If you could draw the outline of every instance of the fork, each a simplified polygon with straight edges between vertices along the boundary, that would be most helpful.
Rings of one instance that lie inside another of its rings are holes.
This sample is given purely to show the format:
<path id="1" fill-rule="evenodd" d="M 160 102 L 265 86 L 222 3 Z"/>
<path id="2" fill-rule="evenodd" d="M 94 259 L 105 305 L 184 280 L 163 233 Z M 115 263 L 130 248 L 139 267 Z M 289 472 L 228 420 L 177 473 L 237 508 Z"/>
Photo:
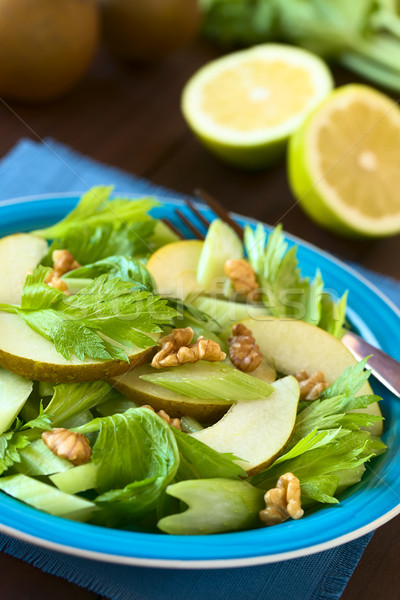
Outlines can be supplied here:
<path id="1" fill-rule="evenodd" d="M 341 340 L 357 360 L 360 360 L 366 356 L 370 356 L 367 365 L 372 371 L 372 374 L 391 392 L 400 399 L 400 363 L 381 350 L 373 346 L 351 331 L 346 331 Z M 189 219 L 181 210 L 175 208 L 175 213 L 182 223 L 193 235 L 196 239 L 205 240 L 205 233 L 201 230 L 204 228 L 208 229 L 210 223 L 198 209 L 192 199 L 186 199 L 185 203 L 193 215 L 193 220 Z M 242 241 L 244 238 L 244 230 L 237 222 L 232 219 L 221 203 L 204 190 L 197 188 L 194 192 L 195 196 L 204 203 L 222 220 L 232 227 Z M 168 219 L 164 218 L 163 222 L 175 232 L 178 237 L 185 240 L 185 236 L 179 228 Z M 193 221 L 201 226 L 196 225 Z"/>

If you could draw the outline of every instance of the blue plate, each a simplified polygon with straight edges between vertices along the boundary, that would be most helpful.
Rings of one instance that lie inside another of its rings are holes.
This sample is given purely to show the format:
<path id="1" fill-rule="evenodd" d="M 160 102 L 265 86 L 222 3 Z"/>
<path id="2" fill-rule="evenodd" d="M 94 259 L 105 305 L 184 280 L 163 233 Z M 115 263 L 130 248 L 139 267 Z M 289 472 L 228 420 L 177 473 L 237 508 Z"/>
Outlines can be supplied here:
<path id="1" fill-rule="evenodd" d="M 385 420 L 384 440 L 388 446 L 388 451 L 367 465 L 367 470 L 361 482 L 343 494 L 340 505 L 320 508 L 300 521 L 284 523 L 278 527 L 210 536 L 173 536 L 120 531 L 69 521 L 42 513 L 3 494 L 0 495 L 0 530 L 23 540 L 60 551 L 95 559 L 125 564 L 183 568 L 244 566 L 284 560 L 318 552 L 349 541 L 363 535 L 388 521 L 400 512 L 400 401 L 373 381 L 374 391 L 385 398 L 381 405 Z M 349 317 L 365 338 L 400 360 L 400 313 L 378 290 L 337 259 L 298 239 L 288 236 L 288 242 L 298 244 L 300 265 L 304 275 L 313 275 L 317 267 L 321 269 L 327 288 L 338 295 L 349 289 Z M 75 206 L 78 195 L 53 195 L 12 200 L 0 204 L 0 236 L 20 231 L 27 231 L 53 223 L 61 218 Z M 180 201 L 168 198 L 160 198 L 164 205 L 155 211 L 156 216 L 167 216 L 173 220 L 173 209 L 178 206 L 185 211 Z M 210 211 L 204 208 L 203 212 L 206 217 L 212 218 Z M 238 216 L 241 224 L 252 221 Z"/>

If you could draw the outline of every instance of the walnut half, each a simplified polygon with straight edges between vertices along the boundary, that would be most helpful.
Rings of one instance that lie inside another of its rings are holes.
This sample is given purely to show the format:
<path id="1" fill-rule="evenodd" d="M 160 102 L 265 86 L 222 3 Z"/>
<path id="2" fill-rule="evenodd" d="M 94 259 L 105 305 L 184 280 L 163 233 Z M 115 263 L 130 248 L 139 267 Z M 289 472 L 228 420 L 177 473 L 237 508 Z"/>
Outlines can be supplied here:
<path id="1" fill-rule="evenodd" d="M 80 433 L 74 432 L 64 428 L 55 428 L 50 431 L 46 431 L 42 433 L 42 440 L 51 451 L 57 456 L 67 459 L 75 465 L 82 465 L 89 461 L 91 456 L 91 449 L 87 437 Z"/>
<path id="2" fill-rule="evenodd" d="M 225 274 L 231 281 L 234 288 L 237 293 L 247 296 L 252 292 L 258 289 L 258 285 L 255 273 L 249 262 L 243 259 L 230 259 L 225 262 L 224 269 Z M 256 300 L 256 297 L 252 298 Z"/>
<path id="3" fill-rule="evenodd" d="M 304 512 L 301 506 L 301 492 L 299 478 L 289 472 L 281 476 L 278 480 L 276 487 L 267 491 L 264 497 L 266 504 L 266 508 L 260 511 L 259 515 L 262 522 L 265 526 L 270 526 L 284 522 L 289 518 L 295 519 L 299 519 L 303 516 Z"/>
<path id="4" fill-rule="evenodd" d="M 300 389 L 300 399 L 304 401 L 305 400 L 314 400 L 318 398 L 330 385 L 325 381 L 325 378 L 322 372 L 318 371 L 309 376 L 305 370 L 302 370 L 295 373 L 294 377 L 298 380 Z"/>
<path id="5" fill-rule="evenodd" d="M 206 340 L 201 335 L 194 344 L 190 343 L 193 338 L 194 333 L 191 327 L 187 327 L 183 329 L 173 329 L 170 334 L 160 339 L 158 343 L 160 349 L 151 362 L 151 367 L 158 368 L 177 366 L 187 363 L 194 363 L 200 360 L 215 361 L 221 361 L 226 358 L 226 354 L 222 352 L 219 344 L 211 340 Z"/>
<path id="6" fill-rule="evenodd" d="M 233 336 L 228 340 L 229 346 L 229 358 L 236 368 L 244 372 L 252 372 L 259 366 L 262 361 L 263 356 L 259 349 L 259 347 L 256 343 L 251 331 L 245 326 L 239 323 L 233 326 L 232 330 Z"/>

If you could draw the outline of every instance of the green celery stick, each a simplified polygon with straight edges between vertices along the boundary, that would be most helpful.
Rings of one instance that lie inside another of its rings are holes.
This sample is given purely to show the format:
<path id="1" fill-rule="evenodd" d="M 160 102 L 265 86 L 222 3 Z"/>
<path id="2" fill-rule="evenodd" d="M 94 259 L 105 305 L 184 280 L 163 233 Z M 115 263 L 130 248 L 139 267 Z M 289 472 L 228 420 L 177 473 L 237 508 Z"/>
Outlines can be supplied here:
<path id="1" fill-rule="evenodd" d="M 14 465 L 17 470 L 22 473 L 33 477 L 36 476 L 44 476 L 67 470 L 72 468 L 73 464 L 66 459 L 54 455 L 49 448 L 45 445 L 41 439 L 37 439 L 23 449 L 19 451 L 20 458 L 20 462 Z"/>
<path id="2" fill-rule="evenodd" d="M 237 481 L 219 478 L 182 481 L 168 486 L 166 491 L 168 495 L 175 497 L 187 504 L 189 508 L 182 513 L 170 515 L 163 518 L 157 524 L 159 528 L 166 533 L 182 535 L 211 534 L 257 527 L 260 523 L 258 514 L 261 509 L 265 507 L 264 498 L 264 491 L 257 488 L 244 481 Z"/>
<path id="3" fill-rule="evenodd" d="M 91 462 L 86 463 L 86 464 L 74 467 L 71 469 L 50 476 L 50 480 L 63 492 L 70 494 L 74 494 L 95 488 L 96 483 L 98 466 Z"/>
<path id="4" fill-rule="evenodd" d="M 49 397 L 53 396 L 54 392 L 54 384 L 50 382 L 39 382 L 39 394 L 41 398 Z"/>
<path id="5" fill-rule="evenodd" d="M 9 495 L 37 509 L 42 510 L 52 515 L 74 520 L 85 521 L 91 516 L 96 507 L 93 503 L 87 500 L 73 495 L 67 494 L 52 486 L 22 474 L 0 478 L 0 489 Z"/>
<path id="6" fill-rule="evenodd" d="M 265 306 L 251 304 L 249 303 L 242 303 L 202 296 L 192 299 L 188 299 L 192 305 L 209 315 L 219 323 L 222 330 L 224 330 L 235 323 L 244 319 L 251 318 L 259 319 L 268 315 L 268 312 Z"/>
<path id="7" fill-rule="evenodd" d="M 204 399 L 217 398 L 229 401 L 242 401 L 266 398 L 275 390 L 271 385 L 220 362 L 211 362 L 201 361 L 194 364 L 187 364 L 147 375 L 142 375 L 141 379 L 183 395 Z"/>
<path id="8" fill-rule="evenodd" d="M 122 413 L 128 410 L 128 409 L 137 408 L 139 405 L 132 401 L 122 396 L 119 398 L 114 398 L 107 401 L 96 407 L 97 412 L 103 417 L 111 416 L 117 413 Z"/>
<path id="9" fill-rule="evenodd" d="M 182 431 L 186 433 L 194 433 L 200 431 L 205 428 L 195 419 L 195 418 L 187 416 L 183 416 L 181 419 L 181 423 Z"/>
<path id="10" fill-rule="evenodd" d="M 33 386 L 32 382 L 6 370 L 0 368 L 0 434 L 6 431 L 11 425 L 32 392 Z"/>

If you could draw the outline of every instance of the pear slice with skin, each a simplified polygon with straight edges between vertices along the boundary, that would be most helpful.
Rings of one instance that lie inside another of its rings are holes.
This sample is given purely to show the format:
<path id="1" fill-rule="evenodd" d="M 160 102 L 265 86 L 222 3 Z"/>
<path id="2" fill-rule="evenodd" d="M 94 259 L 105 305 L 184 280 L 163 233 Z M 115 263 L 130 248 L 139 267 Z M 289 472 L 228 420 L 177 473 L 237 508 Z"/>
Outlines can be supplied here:
<path id="1" fill-rule="evenodd" d="M 143 365 L 109 381 L 114 387 L 128 398 L 139 404 L 150 404 L 156 411 L 165 410 L 172 417 L 190 416 L 195 418 L 204 423 L 213 422 L 222 417 L 231 406 L 231 402 L 225 401 L 221 399 L 199 399 L 177 394 L 177 393 L 139 378 L 143 375 L 154 373 L 155 370 L 150 365 Z"/>
<path id="2" fill-rule="evenodd" d="M 309 375 L 320 370 L 323 374 L 328 384 L 332 384 L 347 368 L 355 365 L 357 361 L 340 340 L 316 326 L 302 321 L 269 317 L 242 320 L 241 322 L 250 329 L 261 351 L 265 357 L 270 357 L 278 372 L 287 375 L 292 375 L 298 371 L 305 370 Z M 374 403 L 363 409 L 356 409 L 355 412 L 367 413 L 381 417 L 381 413 L 378 403 Z M 374 435 L 380 436 L 382 432 L 382 422 L 379 421 L 367 429 Z M 365 395 L 374 394 L 371 387 L 367 381 L 356 395 Z M 231 330 L 227 330 L 224 335 L 229 337 Z"/>
<path id="3" fill-rule="evenodd" d="M 32 271 L 40 262 L 46 254 L 48 250 L 48 244 L 44 239 L 30 234 L 15 234 L 0 239 L 0 303 L 15 304 L 19 304 L 23 288 L 28 272 Z"/>
<path id="4" fill-rule="evenodd" d="M 81 382 L 99 379 L 107 379 L 121 374 L 130 369 L 133 365 L 147 361 L 153 353 L 153 349 L 127 348 L 129 362 L 118 360 L 98 360 L 88 359 L 81 361 L 75 356 L 69 361 L 57 352 L 54 345 L 31 329 L 18 315 L 0 312 L 0 366 L 22 377 L 29 379 L 54 382 L 67 381 Z M 28 271 L 32 271 L 47 252 L 48 248 L 47 242 L 41 238 L 30 234 L 16 234 L 0 239 L 0 303 L 20 304 L 22 290 Z M 158 334 L 153 336 L 156 345 Z"/>
<path id="5" fill-rule="evenodd" d="M 100 379 L 107 379 L 124 373 L 135 365 L 148 361 L 154 352 L 152 347 L 144 350 L 137 347 L 127 349 L 129 362 L 118 360 L 95 360 L 87 358 L 82 362 L 76 357 L 67 360 L 57 352 L 54 345 L 31 329 L 19 316 L 14 314 L 0 313 L 0 366 L 21 376 L 29 379 L 52 382 L 82 382 Z"/>
<path id="6" fill-rule="evenodd" d="M 292 434 L 295 424 L 300 393 L 299 385 L 295 377 L 289 376 L 270 384 L 275 388 L 273 392 L 268 398 L 234 403 L 222 419 L 210 427 L 195 433 L 189 434 L 220 453 L 231 453 L 240 459 L 236 461 L 249 475 L 253 475 L 267 468 L 283 451 Z"/>
<path id="7" fill-rule="evenodd" d="M 183 240 L 165 245 L 157 250 L 150 258 L 147 263 L 146 267 L 156 281 L 159 295 L 178 298 L 183 300 L 190 294 L 202 291 L 201 287 L 197 281 L 197 268 L 204 243 L 197 240 Z"/>

